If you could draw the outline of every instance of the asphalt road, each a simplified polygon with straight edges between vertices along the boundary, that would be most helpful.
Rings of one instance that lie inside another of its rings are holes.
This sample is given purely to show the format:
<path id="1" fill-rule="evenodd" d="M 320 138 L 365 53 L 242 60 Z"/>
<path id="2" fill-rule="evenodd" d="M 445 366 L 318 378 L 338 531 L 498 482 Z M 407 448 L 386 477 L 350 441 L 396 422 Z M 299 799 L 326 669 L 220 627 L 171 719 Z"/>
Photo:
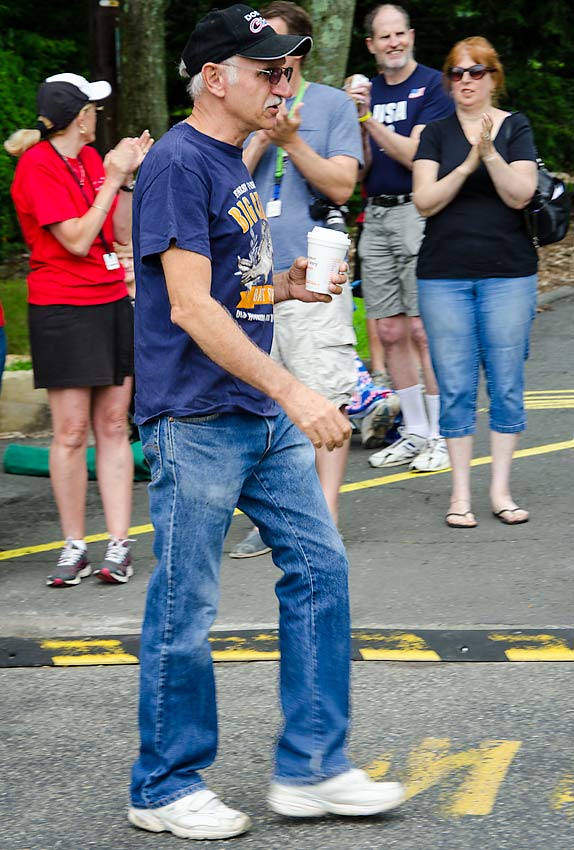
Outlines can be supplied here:
<path id="1" fill-rule="evenodd" d="M 272 748 L 279 721 L 276 694 L 276 663 L 217 664 L 221 741 L 218 761 L 205 775 L 211 787 L 229 803 L 251 814 L 254 829 L 245 836 L 225 842 L 190 842 L 193 846 L 245 850 L 486 850 L 571 850 L 574 843 L 574 799 L 571 664 L 468 665 L 433 665 L 362 662 L 354 663 L 354 723 L 350 751 L 356 763 L 380 777 L 405 780 L 411 797 L 402 809 L 383 817 L 293 821 L 276 816 L 265 807 L 265 794 L 272 767 Z M 136 720 L 137 666 L 129 667 L 0 671 L 3 734 L 0 760 L 2 824 L 0 850 L 181 850 L 183 843 L 172 836 L 151 834 L 132 829 L 125 819 L 130 766 L 137 748 Z"/>
<path id="2" fill-rule="evenodd" d="M 480 849 L 569 850 L 574 846 L 574 765 L 571 664 L 410 664 L 369 661 L 354 663 L 353 757 L 376 776 L 405 779 L 412 797 L 399 813 L 359 822 L 333 818 L 320 823 L 284 821 L 265 810 L 264 798 L 278 716 L 275 693 L 275 663 L 217 665 L 222 734 L 220 758 L 206 775 L 213 788 L 254 816 L 254 831 L 232 842 L 203 844 L 252 848 L 430 850 Z M 492 518 L 487 499 L 489 468 L 486 412 L 480 413 L 473 476 L 477 530 L 451 531 L 442 522 L 448 501 L 449 473 L 413 476 L 402 468 L 386 471 L 369 469 L 366 452 L 354 442 L 341 501 L 341 529 L 350 555 L 353 628 L 441 629 L 573 627 L 572 493 L 574 488 L 574 296 L 555 302 L 536 318 L 527 381 L 529 425 L 513 467 L 514 497 L 531 510 L 532 522 L 511 529 Z M 137 832 L 124 821 L 130 765 L 136 749 L 137 666 L 1 669 L 0 799 L 2 810 L 0 850 L 128 850 L 182 847 L 181 840 Z M 135 486 L 134 509 L 136 576 L 124 587 L 101 586 L 91 579 L 63 592 L 45 588 L 44 578 L 53 563 L 60 534 L 48 480 L 0 475 L 0 638 L 137 634 L 148 580 L 153 567 L 145 484 Z M 222 596 L 217 626 L 228 630 L 276 625 L 275 570 L 270 557 L 235 562 L 223 555 Z M 104 522 L 95 484 L 89 484 L 89 534 L 104 534 Z M 226 545 L 227 552 L 249 527 L 247 517 L 235 518 Z M 94 562 L 104 552 L 104 539 L 89 544 Z M 570 643 L 561 657 L 574 656 Z"/>

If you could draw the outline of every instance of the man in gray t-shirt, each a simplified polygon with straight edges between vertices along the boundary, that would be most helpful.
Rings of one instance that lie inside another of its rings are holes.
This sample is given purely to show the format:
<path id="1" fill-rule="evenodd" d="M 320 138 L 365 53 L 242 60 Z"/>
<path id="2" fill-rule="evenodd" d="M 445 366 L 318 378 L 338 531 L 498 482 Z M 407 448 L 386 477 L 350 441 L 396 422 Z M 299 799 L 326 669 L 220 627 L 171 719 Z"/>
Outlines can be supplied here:
<path id="1" fill-rule="evenodd" d="M 354 103 L 342 90 L 306 81 L 303 75 L 304 57 L 289 56 L 284 66 L 293 68 L 291 83 L 293 97 L 287 101 L 274 131 L 259 131 L 251 137 L 244 151 L 244 160 L 253 176 L 270 225 L 275 272 L 289 268 L 295 256 L 307 254 L 307 234 L 315 225 L 328 226 L 325 220 L 332 208 L 346 203 L 354 190 L 362 157 L 362 144 Z M 275 333 L 272 356 L 300 380 L 342 408 L 346 406 L 355 388 L 356 378 L 354 357 L 355 335 L 353 328 L 351 291 L 347 289 L 343 297 L 304 311 L 278 305 L 275 310 Z M 317 470 L 332 516 L 337 521 L 339 488 L 343 478 L 349 447 L 349 442 L 341 449 L 328 453 L 320 449 L 316 451 Z M 312 35 L 312 22 L 305 10 L 286 0 L 276 0 L 261 11 L 279 35 Z M 231 552 L 232 557 L 249 557 L 268 551 L 255 530 Z M 310 211 L 314 203 L 316 208 L 315 219 Z"/>

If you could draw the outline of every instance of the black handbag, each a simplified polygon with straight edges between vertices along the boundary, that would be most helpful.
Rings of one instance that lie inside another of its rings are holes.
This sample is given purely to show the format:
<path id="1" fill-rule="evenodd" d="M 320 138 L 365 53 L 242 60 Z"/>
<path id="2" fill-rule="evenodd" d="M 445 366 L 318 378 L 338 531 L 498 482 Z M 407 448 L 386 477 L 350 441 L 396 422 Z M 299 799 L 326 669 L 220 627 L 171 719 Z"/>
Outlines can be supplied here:
<path id="1" fill-rule="evenodd" d="M 564 183 L 548 171 L 542 160 L 538 157 L 538 182 L 536 191 L 531 201 L 524 211 L 527 229 L 536 247 L 554 243 L 563 239 L 567 234 L 570 218 L 571 199 Z"/>
<path id="2" fill-rule="evenodd" d="M 567 235 L 570 219 L 571 198 L 564 183 L 549 172 L 541 158 L 537 157 L 538 177 L 537 188 L 531 201 L 523 210 L 527 230 L 535 247 L 551 244 L 562 240 Z M 510 138 L 510 122 L 508 119 L 504 124 L 506 140 Z"/>

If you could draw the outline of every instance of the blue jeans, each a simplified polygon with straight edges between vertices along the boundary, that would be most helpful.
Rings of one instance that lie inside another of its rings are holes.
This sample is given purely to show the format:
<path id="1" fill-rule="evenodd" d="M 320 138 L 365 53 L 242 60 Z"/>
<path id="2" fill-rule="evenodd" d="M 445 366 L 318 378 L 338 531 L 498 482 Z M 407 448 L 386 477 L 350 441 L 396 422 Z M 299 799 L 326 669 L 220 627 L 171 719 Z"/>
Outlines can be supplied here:
<path id="1" fill-rule="evenodd" d="M 476 405 L 480 363 L 484 369 L 490 402 L 490 430 L 502 433 L 519 433 L 527 427 L 523 400 L 524 388 L 524 364 L 529 352 L 529 334 L 536 310 L 537 275 L 519 278 L 496 278 L 469 280 L 440 280 L 418 279 L 420 312 L 428 338 L 431 357 L 440 392 L 440 432 L 447 438 L 464 437 L 476 431 Z"/>
<path id="2" fill-rule="evenodd" d="M 217 613 L 222 545 L 237 504 L 259 528 L 264 542 L 272 547 L 273 560 L 283 573 L 277 583 L 281 661 L 280 688 L 284 725 L 277 744 L 275 776 L 279 781 L 293 785 L 317 782 L 350 769 L 345 750 L 349 719 L 350 627 L 348 592 L 348 565 L 344 547 L 330 515 L 316 474 L 314 451 L 308 440 L 283 413 L 269 419 L 248 414 L 225 414 L 177 419 L 164 417 L 140 427 L 144 451 L 151 468 L 150 511 L 155 530 L 154 549 L 158 562 L 149 584 L 141 643 L 140 720 L 141 752 L 132 772 L 132 805 L 142 808 L 159 807 L 204 787 L 198 771 L 214 762 L 217 745 L 216 695 L 208 634 Z"/>

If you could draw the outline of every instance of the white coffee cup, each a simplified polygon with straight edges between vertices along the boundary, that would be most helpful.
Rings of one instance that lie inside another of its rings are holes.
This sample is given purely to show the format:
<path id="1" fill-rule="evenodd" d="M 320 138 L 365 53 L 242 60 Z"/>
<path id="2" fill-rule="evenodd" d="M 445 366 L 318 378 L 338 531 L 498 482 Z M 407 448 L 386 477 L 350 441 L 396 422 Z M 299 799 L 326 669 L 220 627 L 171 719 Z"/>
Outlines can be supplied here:
<path id="1" fill-rule="evenodd" d="M 371 83 L 370 82 L 369 78 L 362 74 L 354 74 L 348 77 L 347 77 L 344 84 L 344 88 L 346 91 L 350 91 L 356 87 Z"/>
<path id="2" fill-rule="evenodd" d="M 341 262 L 345 260 L 351 241 L 347 234 L 327 228 L 316 226 L 308 234 L 308 250 L 307 254 L 308 262 L 306 274 L 306 287 L 308 291 L 328 294 L 332 294 L 329 287 L 331 275 L 338 273 Z"/>

